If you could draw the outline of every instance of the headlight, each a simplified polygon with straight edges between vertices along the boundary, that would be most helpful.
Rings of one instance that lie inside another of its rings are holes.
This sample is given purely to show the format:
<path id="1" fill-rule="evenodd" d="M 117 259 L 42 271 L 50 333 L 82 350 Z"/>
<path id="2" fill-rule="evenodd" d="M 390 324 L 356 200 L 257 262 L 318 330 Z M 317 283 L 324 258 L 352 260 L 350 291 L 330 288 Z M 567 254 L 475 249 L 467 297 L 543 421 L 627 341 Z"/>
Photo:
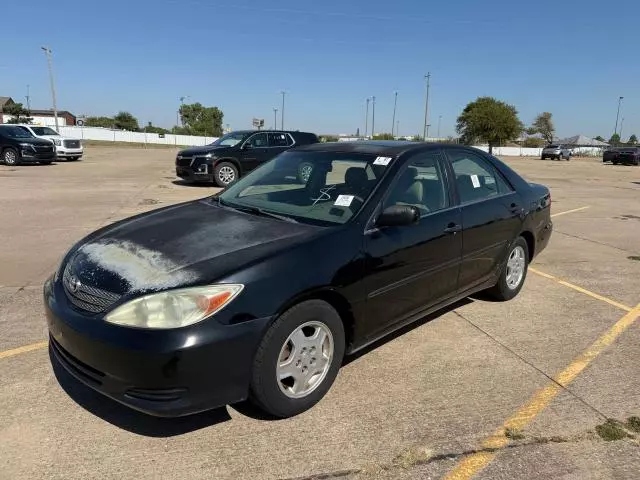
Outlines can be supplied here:
<path id="1" fill-rule="evenodd" d="M 62 140 L 56 139 L 51 140 L 53 141 L 53 142 L 56 146 L 60 146 L 62 144 L 61 141 Z"/>
<path id="2" fill-rule="evenodd" d="M 130 327 L 153 329 L 169 329 L 183 327 L 197 323 L 221 310 L 241 292 L 244 286 L 240 284 L 223 284 L 204 287 L 198 287 L 174 290 L 143 296 L 122 305 L 106 315 L 105 320 L 110 323 Z"/>

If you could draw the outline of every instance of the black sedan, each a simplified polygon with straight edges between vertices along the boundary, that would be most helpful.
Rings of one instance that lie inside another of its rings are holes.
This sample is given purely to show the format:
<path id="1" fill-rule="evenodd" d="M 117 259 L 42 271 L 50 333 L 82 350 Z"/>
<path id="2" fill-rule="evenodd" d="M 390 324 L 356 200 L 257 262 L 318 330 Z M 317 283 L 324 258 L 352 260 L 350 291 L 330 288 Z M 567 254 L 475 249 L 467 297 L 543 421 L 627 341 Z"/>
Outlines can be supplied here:
<path id="1" fill-rule="evenodd" d="M 129 218 L 94 232 L 71 249 L 43 289 L 53 357 L 87 385 L 128 406 L 153 415 L 179 416 L 249 399 L 274 416 L 287 417 L 303 412 L 321 399 L 331 387 L 344 358 L 397 329 L 476 292 L 486 290 L 499 300 L 510 300 L 523 287 L 529 262 L 547 245 L 552 232 L 549 189 L 527 182 L 501 161 L 479 150 L 459 146 L 400 142 L 348 142 L 302 146 L 283 153 L 213 197 L 171 206 Z M 295 174 L 301 164 L 312 166 L 304 180 Z"/>

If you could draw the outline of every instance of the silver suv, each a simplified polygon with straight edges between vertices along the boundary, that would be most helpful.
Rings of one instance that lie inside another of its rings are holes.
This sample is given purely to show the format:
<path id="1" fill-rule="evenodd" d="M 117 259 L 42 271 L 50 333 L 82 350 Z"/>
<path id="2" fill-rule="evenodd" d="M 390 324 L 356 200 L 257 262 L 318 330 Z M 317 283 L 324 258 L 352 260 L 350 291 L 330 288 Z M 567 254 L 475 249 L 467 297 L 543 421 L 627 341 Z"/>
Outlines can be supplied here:
<path id="1" fill-rule="evenodd" d="M 571 148 L 561 145 L 549 145 L 544 147 L 541 153 L 541 159 L 543 160 L 547 158 L 555 159 L 562 160 L 560 159 L 570 160 L 572 153 Z"/>

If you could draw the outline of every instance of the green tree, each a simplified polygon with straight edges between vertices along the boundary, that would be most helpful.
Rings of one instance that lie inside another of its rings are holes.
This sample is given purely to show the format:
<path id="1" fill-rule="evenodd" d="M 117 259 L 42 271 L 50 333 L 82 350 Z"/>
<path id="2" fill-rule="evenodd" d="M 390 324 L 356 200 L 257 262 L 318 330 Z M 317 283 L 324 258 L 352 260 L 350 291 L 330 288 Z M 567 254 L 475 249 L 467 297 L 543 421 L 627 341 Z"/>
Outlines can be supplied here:
<path id="1" fill-rule="evenodd" d="M 324 143 L 325 142 L 336 142 L 339 140 L 337 136 L 329 135 L 323 135 L 321 136 L 320 137 L 320 141 Z"/>
<path id="2" fill-rule="evenodd" d="M 543 112 L 536 117 L 532 125 L 532 129 L 537 133 L 541 134 L 547 144 L 553 143 L 555 128 L 552 119 L 552 114 L 549 112 Z"/>
<path id="3" fill-rule="evenodd" d="M 13 117 L 6 123 L 15 124 L 28 124 L 32 123 L 33 119 L 30 115 L 30 112 L 24 108 L 22 103 L 12 103 L 3 107 L 3 113 L 7 115 L 11 115 Z"/>
<path id="4" fill-rule="evenodd" d="M 613 146 L 613 145 L 617 145 L 620 144 L 620 138 L 619 134 L 615 133 L 610 137 L 610 138 L 608 143 Z"/>
<path id="5" fill-rule="evenodd" d="M 388 133 L 380 133 L 372 136 L 372 140 L 394 140 L 394 136 L 392 134 Z"/>
<path id="6" fill-rule="evenodd" d="M 632 134 L 629 138 L 627 143 L 630 145 L 635 145 L 638 143 L 638 139 L 636 135 L 634 134 Z"/>
<path id="7" fill-rule="evenodd" d="M 121 111 L 113 118 L 114 125 L 119 129 L 124 130 L 132 131 L 136 131 L 140 130 L 138 120 L 131 113 L 127 112 Z"/>
<path id="8" fill-rule="evenodd" d="M 538 148 L 543 147 L 546 143 L 547 142 L 543 139 L 534 137 L 529 137 L 522 142 L 522 146 L 526 148 Z"/>
<path id="9" fill-rule="evenodd" d="M 93 127 L 114 128 L 114 119 L 110 117 L 101 116 L 99 117 L 87 117 L 84 124 L 89 127 Z"/>
<path id="10" fill-rule="evenodd" d="M 489 152 L 492 153 L 493 147 L 517 137 L 523 130 L 523 124 L 519 119 L 515 107 L 492 97 L 480 97 L 468 104 L 457 119 L 457 131 L 461 136 L 462 143 L 471 144 L 477 141 L 487 142 L 489 146 Z"/>
<path id="11" fill-rule="evenodd" d="M 598 135 L 599 136 L 594 137 L 594 139 L 602 142 L 606 142 L 606 141 L 603 137 Z"/>
<path id="12" fill-rule="evenodd" d="M 185 104 L 180 107 L 180 114 L 184 127 L 178 127 L 178 129 L 188 135 L 193 135 L 215 137 L 220 137 L 223 133 L 222 124 L 223 126 L 223 112 L 217 107 L 205 107 L 198 102 L 193 104 Z"/>
<path id="13" fill-rule="evenodd" d="M 152 125 L 150 121 L 149 124 L 142 129 L 143 132 L 149 133 L 164 134 L 168 134 L 170 130 L 164 129 L 164 128 Z"/>

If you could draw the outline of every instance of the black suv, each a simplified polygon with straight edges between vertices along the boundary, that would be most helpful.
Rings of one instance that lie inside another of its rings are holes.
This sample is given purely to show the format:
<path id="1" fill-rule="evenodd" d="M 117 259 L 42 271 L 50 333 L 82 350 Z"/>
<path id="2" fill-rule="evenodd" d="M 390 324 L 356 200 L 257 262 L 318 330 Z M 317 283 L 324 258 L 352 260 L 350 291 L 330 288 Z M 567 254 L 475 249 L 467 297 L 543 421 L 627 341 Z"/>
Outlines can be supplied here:
<path id="1" fill-rule="evenodd" d="M 13 166 L 23 163 L 32 163 L 51 164 L 56 158 L 56 152 L 53 142 L 36 137 L 26 130 L 16 126 L 8 125 L 0 125 L 0 158 L 2 162 L 9 166 Z"/>
<path id="2" fill-rule="evenodd" d="M 318 137 L 312 133 L 293 131 L 252 131 L 235 131 L 221 137 L 211 144 L 201 147 L 190 148 L 179 152 L 176 159 L 176 175 L 185 180 L 193 182 L 213 182 L 220 187 L 225 187 L 250 171 L 284 151 L 295 146 L 316 143 L 320 142 Z M 300 180 L 306 180 L 310 172 L 310 166 L 308 171 L 296 172 Z"/>

